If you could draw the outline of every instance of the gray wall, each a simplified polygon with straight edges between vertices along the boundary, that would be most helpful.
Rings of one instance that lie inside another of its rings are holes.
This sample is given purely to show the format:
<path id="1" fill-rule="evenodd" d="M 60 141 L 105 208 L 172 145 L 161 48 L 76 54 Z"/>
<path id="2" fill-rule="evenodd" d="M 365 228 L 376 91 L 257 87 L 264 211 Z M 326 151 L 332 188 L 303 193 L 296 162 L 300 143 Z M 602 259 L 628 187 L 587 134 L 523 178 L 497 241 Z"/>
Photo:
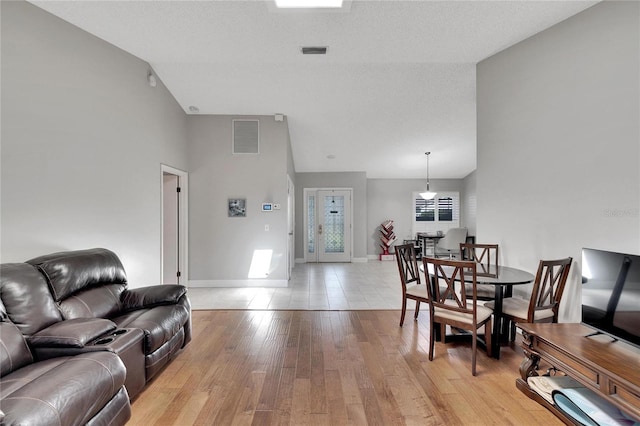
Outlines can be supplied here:
<path id="1" fill-rule="evenodd" d="M 375 258 L 382 251 L 379 247 L 379 227 L 382 222 L 389 219 L 394 220 L 394 232 L 400 242 L 404 239 L 411 239 L 415 237 L 412 233 L 413 215 L 413 192 L 425 191 L 425 179 L 368 179 L 367 184 L 367 252 L 370 258 Z M 430 179 L 430 189 L 434 191 L 462 191 L 462 179 Z M 460 198 L 462 204 L 463 197 L 462 192 Z"/>
<path id="2" fill-rule="evenodd" d="M 296 174 L 294 160 L 292 150 L 290 135 L 287 123 L 286 130 L 286 154 L 287 174 L 291 179 L 295 186 L 296 180 Z"/>
<path id="3" fill-rule="evenodd" d="M 158 86 L 152 89 L 146 82 L 147 63 L 57 18 L 26 2 L 3 2 L 1 3 L 2 107 L 1 117 L 2 127 L 0 250 L 3 262 L 23 261 L 32 257 L 60 250 L 106 247 L 116 252 L 124 262 L 132 287 L 160 283 L 161 223 L 161 163 L 186 170 L 186 116 L 158 78 Z"/>
<path id="4" fill-rule="evenodd" d="M 287 180 L 289 141 L 287 121 L 276 122 L 273 116 L 247 117 L 225 116 L 190 116 L 189 121 L 189 178 L 190 194 L 189 217 L 190 234 L 189 245 L 189 272 L 191 285 L 212 286 L 272 285 L 277 286 L 285 285 L 289 275 L 286 267 L 287 219 Z M 260 120 L 260 155 L 245 154 L 232 155 L 232 122 L 233 118 L 251 118 Z M 273 249 L 273 256 L 268 276 L 264 279 L 250 280 L 248 274 L 254 250 Z M 228 198 L 245 198 L 247 203 L 246 217 L 228 217 Z M 268 213 L 260 211 L 263 202 L 281 203 L 282 209 Z M 265 231 L 265 225 L 269 225 L 269 231 Z"/>
<path id="5" fill-rule="evenodd" d="M 462 182 L 461 201 L 461 226 L 466 227 L 469 235 L 476 235 L 477 231 L 476 229 L 477 213 L 477 173 L 474 171 L 465 177 Z M 483 241 L 477 240 L 478 244 Z"/>
<path id="6" fill-rule="evenodd" d="M 353 188 L 353 194 L 353 252 L 352 258 L 359 260 L 366 260 L 367 221 L 367 181 L 365 172 L 353 172 L 335 173 L 330 172 L 326 173 L 296 173 L 296 229 L 295 256 L 298 261 L 304 258 L 304 211 L 305 202 L 303 193 L 305 188 Z"/>
<path id="7" fill-rule="evenodd" d="M 534 270 L 540 259 L 571 256 L 576 260 L 561 310 L 561 320 L 580 321 L 580 275 L 581 247 L 588 247 L 640 254 L 640 133 L 639 129 L 640 63 L 640 4 L 636 2 L 603 2 L 480 63 L 477 68 L 478 152 L 477 187 L 478 210 L 477 215 L 478 238 L 500 243 L 504 264 Z"/>

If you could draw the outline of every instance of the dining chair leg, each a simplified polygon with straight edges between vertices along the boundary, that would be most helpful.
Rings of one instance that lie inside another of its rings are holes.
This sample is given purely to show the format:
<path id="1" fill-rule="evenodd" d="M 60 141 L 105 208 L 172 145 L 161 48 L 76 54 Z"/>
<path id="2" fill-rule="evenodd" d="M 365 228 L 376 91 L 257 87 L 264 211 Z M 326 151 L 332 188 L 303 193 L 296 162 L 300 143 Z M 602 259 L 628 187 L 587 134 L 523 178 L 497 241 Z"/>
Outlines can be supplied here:
<path id="1" fill-rule="evenodd" d="M 515 322 L 511 321 L 510 322 L 509 340 L 511 341 L 515 341 L 516 333 L 516 327 Z"/>
<path id="2" fill-rule="evenodd" d="M 406 296 L 403 296 L 402 308 L 400 321 L 399 326 L 401 327 L 403 326 L 406 310 L 407 301 Z"/>
<path id="3" fill-rule="evenodd" d="M 476 377 L 476 365 L 477 345 L 477 331 L 476 329 L 473 333 L 472 348 L 472 375 Z"/>
<path id="4" fill-rule="evenodd" d="M 490 318 L 485 325 L 485 339 L 487 354 L 490 357 L 492 357 L 492 346 L 493 338 L 492 334 L 493 330 L 492 325 L 492 321 Z"/>
<path id="5" fill-rule="evenodd" d="M 420 300 L 416 300 L 416 305 L 415 310 L 414 319 L 417 319 L 419 314 L 420 306 Z"/>
<path id="6" fill-rule="evenodd" d="M 432 361 L 433 359 L 434 352 L 435 338 L 435 326 L 432 321 L 430 325 L 430 332 L 429 353 L 429 360 Z"/>

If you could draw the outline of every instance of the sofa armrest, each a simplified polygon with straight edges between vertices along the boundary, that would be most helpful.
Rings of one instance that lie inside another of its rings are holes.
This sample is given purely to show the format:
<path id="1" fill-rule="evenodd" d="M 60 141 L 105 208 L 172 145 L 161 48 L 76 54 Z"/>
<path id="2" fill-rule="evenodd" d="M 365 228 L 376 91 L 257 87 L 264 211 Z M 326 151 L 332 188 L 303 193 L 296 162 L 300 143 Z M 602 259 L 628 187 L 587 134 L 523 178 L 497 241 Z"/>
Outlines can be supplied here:
<path id="1" fill-rule="evenodd" d="M 27 342 L 34 347 L 55 347 L 82 348 L 87 344 L 99 337 L 116 329 L 116 324 L 109 320 L 100 318 L 78 318 L 62 321 L 54 324 L 29 337 Z"/>
<path id="2" fill-rule="evenodd" d="M 137 309 L 148 308 L 161 305 L 175 304 L 186 294 L 187 290 L 183 285 L 160 285 L 129 289 L 125 290 L 122 294 L 122 301 L 124 310 L 128 311 Z"/>

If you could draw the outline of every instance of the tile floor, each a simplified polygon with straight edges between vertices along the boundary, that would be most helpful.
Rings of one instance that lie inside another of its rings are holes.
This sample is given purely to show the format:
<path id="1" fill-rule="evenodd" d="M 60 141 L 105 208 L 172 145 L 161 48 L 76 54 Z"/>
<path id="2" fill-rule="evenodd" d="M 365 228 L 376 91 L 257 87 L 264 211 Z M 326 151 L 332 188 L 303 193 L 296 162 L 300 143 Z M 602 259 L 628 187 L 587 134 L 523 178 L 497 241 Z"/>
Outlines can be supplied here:
<path id="1" fill-rule="evenodd" d="M 266 309 L 332 310 L 401 309 L 401 288 L 396 261 L 377 261 L 373 260 L 365 263 L 305 264 L 296 264 L 288 288 L 189 288 L 189 296 L 193 309 L 251 309 L 262 310 Z M 409 300 L 407 307 L 408 311 L 416 306 Z"/>

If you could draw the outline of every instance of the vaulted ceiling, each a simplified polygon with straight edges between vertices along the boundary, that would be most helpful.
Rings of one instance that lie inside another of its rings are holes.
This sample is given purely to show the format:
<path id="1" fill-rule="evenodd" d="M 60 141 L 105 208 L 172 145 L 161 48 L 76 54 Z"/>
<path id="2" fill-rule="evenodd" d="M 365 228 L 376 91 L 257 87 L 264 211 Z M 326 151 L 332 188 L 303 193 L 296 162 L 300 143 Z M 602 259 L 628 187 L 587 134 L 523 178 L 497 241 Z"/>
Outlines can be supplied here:
<path id="1" fill-rule="evenodd" d="M 461 178 L 476 169 L 475 64 L 593 5 L 597 1 L 499 1 L 361 0 L 347 1 L 342 9 L 277 9 L 272 0 L 190 1 L 31 1 L 37 6 L 148 62 L 188 115 L 192 105 L 200 109 L 196 114 L 287 115 L 296 170 L 300 172 L 339 171 L 365 171 L 370 178 L 425 178 L 425 151 L 430 151 L 430 177 L 435 178 Z M 301 46 L 328 46 L 327 55 L 301 55 Z"/>

